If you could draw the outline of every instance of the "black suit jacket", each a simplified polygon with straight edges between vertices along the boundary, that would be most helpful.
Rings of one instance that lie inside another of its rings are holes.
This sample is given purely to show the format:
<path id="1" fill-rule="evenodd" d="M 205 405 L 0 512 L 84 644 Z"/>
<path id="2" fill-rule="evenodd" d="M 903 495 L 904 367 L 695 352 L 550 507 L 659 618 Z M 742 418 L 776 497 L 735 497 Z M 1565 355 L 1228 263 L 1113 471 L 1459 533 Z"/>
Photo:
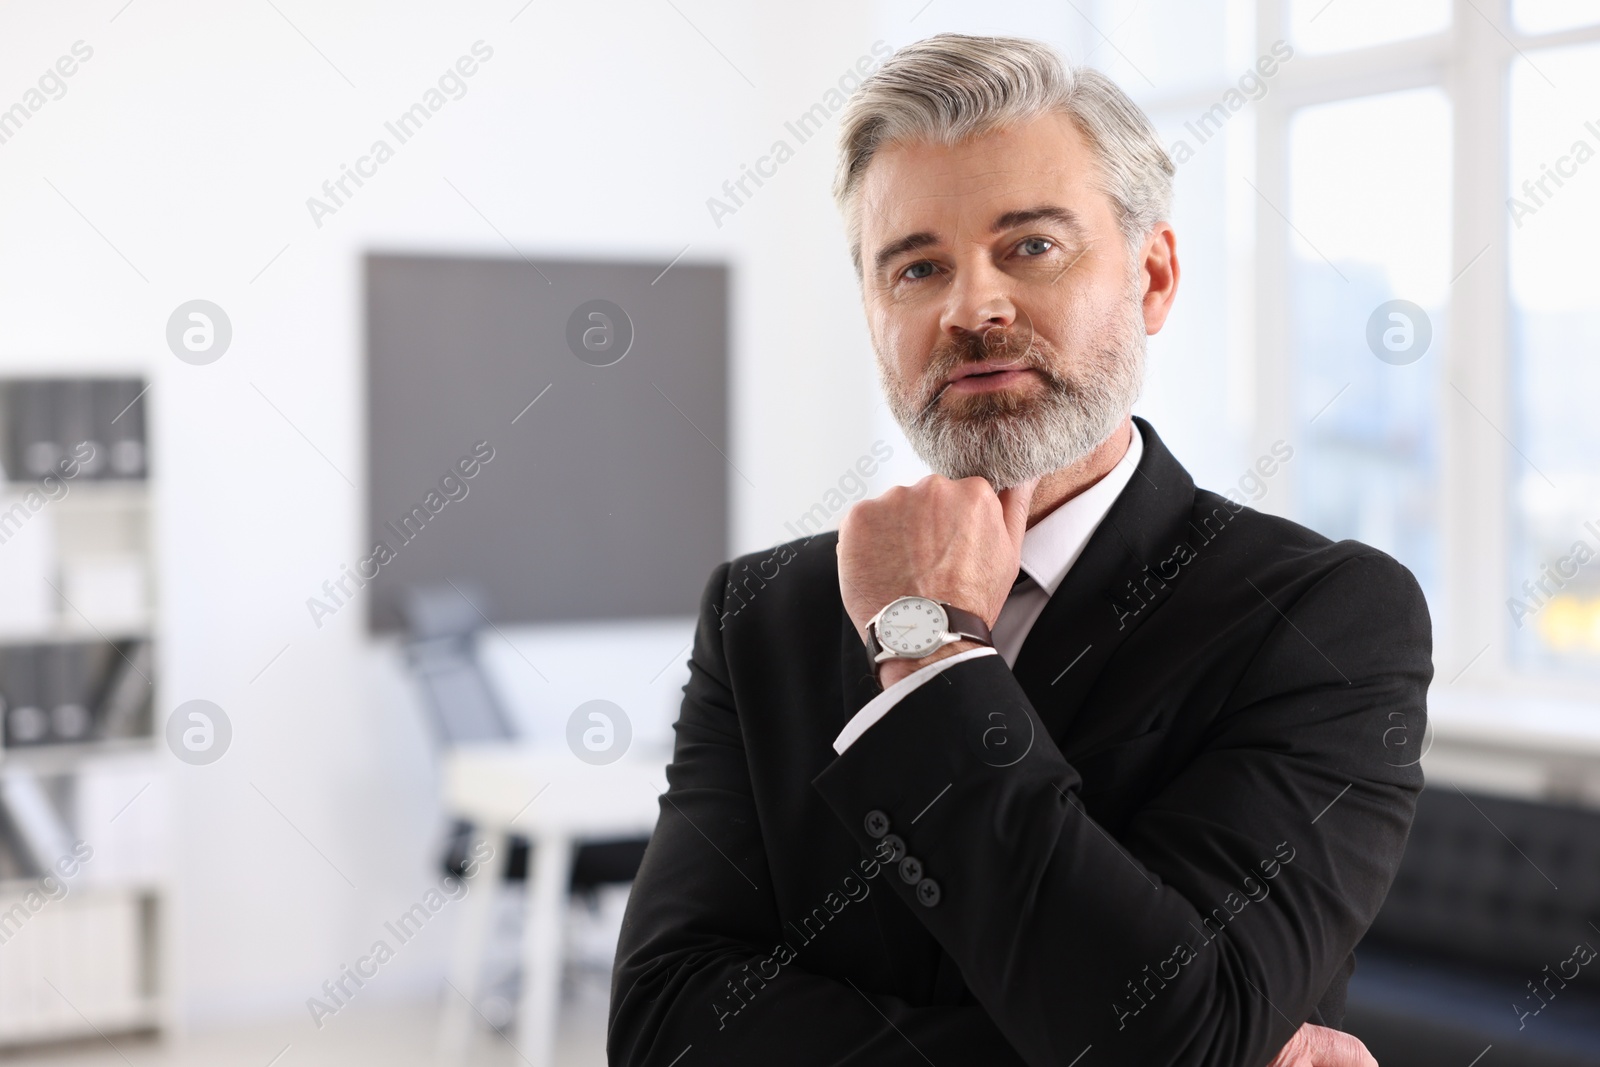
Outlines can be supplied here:
<path id="1" fill-rule="evenodd" d="M 835 533 L 795 542 L 718 567 L 705 590 L 661 813 L 628 904 L 613 975 L 608 1051 L 611 1064 L 1098 1065 L 1261 1067 L 1305 1021 L 1338 1026 L 1355 945 L 1374 918 L 1400 861 L 1418 794 L 1431 645 L 1428 611 L 1413 575 L 1387 555 L 1353 541 L 1337 542 L 1200 489 L 1142 419 L 1145 449 L 1137 470 L 1032 628 L 1012 670 L 997 655 L 955 665 L 911 693 L 841 755 L 830 742 L 877 690 L 866 651 L 840 603 Z"/>

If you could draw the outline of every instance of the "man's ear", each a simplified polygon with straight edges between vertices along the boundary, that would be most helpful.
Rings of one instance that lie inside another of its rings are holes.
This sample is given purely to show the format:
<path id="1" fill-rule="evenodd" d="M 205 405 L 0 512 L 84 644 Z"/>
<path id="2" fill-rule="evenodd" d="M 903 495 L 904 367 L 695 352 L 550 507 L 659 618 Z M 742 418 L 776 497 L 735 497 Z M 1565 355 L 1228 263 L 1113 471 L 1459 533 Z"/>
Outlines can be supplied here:
<path id="1" fill-rule="evenodd" d="M 1144 283 L 1142 306 L 1147 334 L 1155 334 L 1162 328 L 1175 299 L 1180 273 L 1179 261 L 1177 256 L 1175 232 L 1168 222 L 1157 223 L 1146 239 L 1141 254 L 1140 275 Z"/>

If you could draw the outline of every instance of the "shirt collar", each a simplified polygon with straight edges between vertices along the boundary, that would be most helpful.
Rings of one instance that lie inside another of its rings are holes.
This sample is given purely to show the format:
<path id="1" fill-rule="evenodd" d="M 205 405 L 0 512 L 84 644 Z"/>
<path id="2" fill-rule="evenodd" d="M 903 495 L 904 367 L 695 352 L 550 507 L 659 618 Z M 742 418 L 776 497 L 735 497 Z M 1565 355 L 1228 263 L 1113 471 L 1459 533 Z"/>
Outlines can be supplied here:
<path id="1" fill-rule="evenodd" d="M 1126 453 L 1113 469 L 1092 485 L 1056 508 L 1025 532 L 1021 553 L 1021 569 L 1050 596 L 1054 593 L 1100 523 L 1134 474 L 1143 452 L 1142 436 L 1137 426 L 1130 422 L 1131 438 Z"/>

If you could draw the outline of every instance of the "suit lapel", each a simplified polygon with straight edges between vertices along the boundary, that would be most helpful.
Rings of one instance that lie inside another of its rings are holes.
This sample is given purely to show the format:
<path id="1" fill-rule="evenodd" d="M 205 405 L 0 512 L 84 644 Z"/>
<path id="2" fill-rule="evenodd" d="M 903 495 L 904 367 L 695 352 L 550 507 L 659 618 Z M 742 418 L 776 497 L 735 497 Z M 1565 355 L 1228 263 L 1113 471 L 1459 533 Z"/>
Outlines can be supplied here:
<path id="1" fill-rule="evenodd" d="M 1138 467 L 1031 628 L 1014 664 L 1014 673 L 1044 725 L 1065 755 L 1082 752 L 1118 725 L 1112 708 L 1102 717 L 1086 712 L 1085 701 L 1107 662 L 1126 639 L 1165 602 L 1175 583 L 1163 581 L 1154 569 L 1180 539 L 1194 503 L 1194 483 L 1145 420 L 1135 418 L 1145 446 Z"/>
<path id="2" fill-rule="evenodd" d="M 1114 708 L 1099 716 L 1083 713 L 1084 702 L 1103 667 L 1117 648 L 1164 601 L 1167 591 L 1158 580 L 1148 580 L 1145 568 L 1166 557 L 1180 537 L 1193 507 L 1194 483 L 1144 419 L 1136 419 L 1145 447 L 1139 466 L 1032 627 L 1018 656 L 1014 672 L 1045 726 L 1064 753 L 1080 752 L 1092 745 L 1100 728 L 1115 728 Z M 966 986 L 957 964 L 904 907 L 890 905 L 889 894 L 873 894 L 875 910 L 893 944 L 917 948 L 894 954 L 891 964 L 912 989 L 923 985 L 933 960 L 930 1003 L 955 1005 L 964 1001 Z M 879 692 L 868 651 L 840 605 L 841 709 L 834 733 Z"/>

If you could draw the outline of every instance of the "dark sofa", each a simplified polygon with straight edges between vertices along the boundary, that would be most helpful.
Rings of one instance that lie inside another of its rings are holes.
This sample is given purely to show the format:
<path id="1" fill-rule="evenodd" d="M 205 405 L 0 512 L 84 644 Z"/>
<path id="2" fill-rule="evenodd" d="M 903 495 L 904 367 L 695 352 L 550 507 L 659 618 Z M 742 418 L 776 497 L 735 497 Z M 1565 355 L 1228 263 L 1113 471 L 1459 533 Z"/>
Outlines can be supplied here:
<path id="1" fill-rule="evenodd" d="M 1600 811 L 1471 794 L 1449 785 L 1431 785 L 1422 793 L 1405 857 L 1385 906 L 1356 952 L 1357 964 L 1349 989 L 1345 1029 L 1361 1038 L 1383 1067 L 1595 1067 L 1600 1064 Z"/>

